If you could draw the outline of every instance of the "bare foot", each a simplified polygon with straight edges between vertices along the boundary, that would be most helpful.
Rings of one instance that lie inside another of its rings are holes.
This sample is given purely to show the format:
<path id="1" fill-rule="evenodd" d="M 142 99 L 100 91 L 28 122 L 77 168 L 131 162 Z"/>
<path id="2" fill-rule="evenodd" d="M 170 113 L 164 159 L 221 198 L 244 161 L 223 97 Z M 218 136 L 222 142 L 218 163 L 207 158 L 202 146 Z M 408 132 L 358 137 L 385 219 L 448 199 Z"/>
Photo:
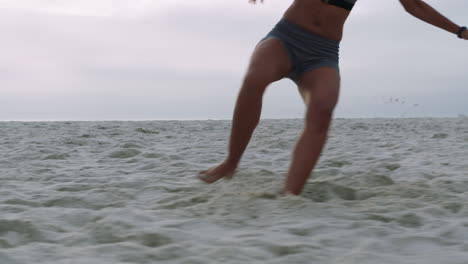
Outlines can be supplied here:
<path id="1" fill-rule="evenodd" d="M 234 174 L 237 167 L 237 166 L 227 162 L 224 162 L 219 165 L 215 167 L 210 168 L 210 169 L 202 171 L 199 172 L 198 177 L 201 180 L 207 183 L 213 183 L 220 179 L 224 177 L 229 179 L 232 178 L 233 174 Z"/>
<path id="2" fill-rule="evenodd" d="M 286 196 L 293 195 L 297 196 L 301 193 L 295 193 L 291 191 L 285 189 L 281 189 L 283 190 L 279 191 L 279 195 L 284 196 Z"/>

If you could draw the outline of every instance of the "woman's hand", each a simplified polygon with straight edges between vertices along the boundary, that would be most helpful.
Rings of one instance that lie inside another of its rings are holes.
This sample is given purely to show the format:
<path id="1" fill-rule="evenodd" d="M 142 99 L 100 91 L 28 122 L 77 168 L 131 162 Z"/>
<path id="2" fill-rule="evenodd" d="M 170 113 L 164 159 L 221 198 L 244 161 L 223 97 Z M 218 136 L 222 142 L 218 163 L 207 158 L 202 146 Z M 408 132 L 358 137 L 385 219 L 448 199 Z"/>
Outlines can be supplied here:
<path id="1" fill-rule="evenodd" d="M 250 3 L 256 4 L 257 0 L 249 0 L 249 4 Z M 261 1 L 262 4 L 263 2 L 263 0 L 259 0 Z"/>
<path id="2" fill-rule="evenodd" d="M 464 30 L 461 35 L 462 38 L 466 40 L 468 40 L 468 30 Z"/>

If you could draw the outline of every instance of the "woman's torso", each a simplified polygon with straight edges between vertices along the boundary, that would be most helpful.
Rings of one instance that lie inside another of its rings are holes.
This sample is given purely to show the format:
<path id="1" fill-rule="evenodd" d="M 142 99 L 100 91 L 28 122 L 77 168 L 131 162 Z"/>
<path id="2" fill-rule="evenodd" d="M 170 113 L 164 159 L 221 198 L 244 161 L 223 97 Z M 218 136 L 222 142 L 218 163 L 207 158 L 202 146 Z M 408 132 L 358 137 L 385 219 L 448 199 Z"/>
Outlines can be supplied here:
<path id="1" fill-rule="evenodd" d="M 320 0 L 295 0 L 282 17 L 287 21 L 300 26 L 307 30 L 327 38 L 337 40 L 341 40 L 343 31 L 344 24 L 350 12 L 350 11 L 343 8 L 325 3 Z"/>

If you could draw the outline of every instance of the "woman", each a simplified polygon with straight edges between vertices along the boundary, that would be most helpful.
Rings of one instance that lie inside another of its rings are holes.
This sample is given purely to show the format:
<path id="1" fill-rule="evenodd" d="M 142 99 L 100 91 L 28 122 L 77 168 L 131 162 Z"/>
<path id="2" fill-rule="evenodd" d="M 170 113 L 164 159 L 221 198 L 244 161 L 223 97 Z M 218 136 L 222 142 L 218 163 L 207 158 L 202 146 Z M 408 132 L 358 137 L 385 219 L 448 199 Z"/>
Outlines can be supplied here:
<path id="1" fill-rule="evenodd" d="M 272 83 L 286 77 L 291 79 L 295 82 L 306 105 L 305 125 L 301 135 L 296 144 L 293 153 L 292 160 L 283 189 L 283 193 L 300 194 L 307 180 L 319 157 L 326 140 L 334 108 L 338 100 L 340 81 L 338 62 L 338 51 L 344 24 L 356 0 L 295 0 L 285 13 L 282 18 L 269 34 L 258 43 L 254 51 L 240 90 L 235 107 L 229 145 L 228 157 L 219 165 L 208 170 L 200 172 L 199 178 L 208 183 L 212 183 L 223 177 L 230 177 L 234 174 L 243 153 L 260 118 L 263 95 L 267 86 Z M 421 0 L 399 0 L 406 11 L 415 17 L 467 40 L 468 32 L 465 27 L 461 27 L 452 22 Z M 249 1 L 256 4 L 256 0 Z"/>

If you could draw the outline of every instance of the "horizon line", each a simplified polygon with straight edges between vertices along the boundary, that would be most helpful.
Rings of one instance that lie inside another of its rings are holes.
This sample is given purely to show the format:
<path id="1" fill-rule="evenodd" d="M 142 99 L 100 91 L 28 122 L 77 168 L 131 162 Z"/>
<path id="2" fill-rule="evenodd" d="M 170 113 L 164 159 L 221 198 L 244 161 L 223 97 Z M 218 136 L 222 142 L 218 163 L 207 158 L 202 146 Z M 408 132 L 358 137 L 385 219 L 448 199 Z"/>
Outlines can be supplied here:
<path id="1" fill-rule="evenodd" d="M 122 121 L 131 122 L 154 121 L 232 121 L 232 118 L 202 118 L 204 119 L 196 118 L 157 118 L 153 119 L 0 119 L 0 122 L 110 122 L 117 121 L 124 122 Z M 414 117 L 392 117 L 388 116 L 384 117 L 333 117 L 333 120 L 346 119 L 427 119 L 460 118 L 468 118 L 468 115 L 458 114 L 458 116 L 436 116 Z M 262 118 L 259 120 L 290 120 L 305 119 L 301 117 L 302 118 Z"/>

